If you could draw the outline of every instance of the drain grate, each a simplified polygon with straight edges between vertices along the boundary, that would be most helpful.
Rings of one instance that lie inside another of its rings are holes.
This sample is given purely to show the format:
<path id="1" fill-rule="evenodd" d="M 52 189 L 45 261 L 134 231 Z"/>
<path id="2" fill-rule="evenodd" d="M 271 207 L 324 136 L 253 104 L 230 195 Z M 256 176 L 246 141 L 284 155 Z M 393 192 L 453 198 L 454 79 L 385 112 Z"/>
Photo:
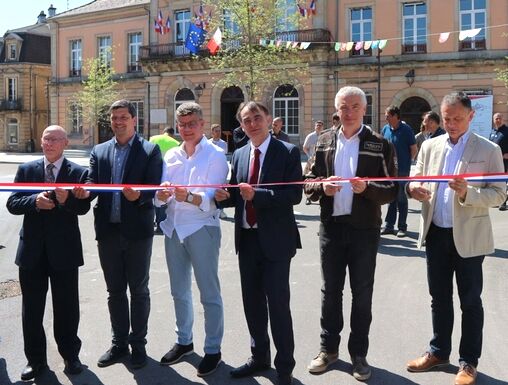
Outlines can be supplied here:
<path id="1" fill-rule="evenodd" d="M 17 296 L 21 294 L 21 291 L 19 282 L 15 280 L 9 280 L 4 282 L 0 282 L 0 300 L 11 297 Z"/>

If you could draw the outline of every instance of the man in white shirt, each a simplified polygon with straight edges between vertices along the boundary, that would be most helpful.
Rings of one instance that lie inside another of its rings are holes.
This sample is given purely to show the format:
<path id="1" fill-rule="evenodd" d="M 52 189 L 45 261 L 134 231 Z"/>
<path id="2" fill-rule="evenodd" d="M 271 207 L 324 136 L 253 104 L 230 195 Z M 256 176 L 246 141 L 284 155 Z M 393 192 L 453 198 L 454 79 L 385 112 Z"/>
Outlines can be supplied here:
<path id="1" fill-rule="evenodd" d="M 167 203 L 167 218 L 160 225 L 165 235 L 166 256 L 175 311 L 177 340 L 173 347 L 159 362 L 163 365 L 172 365 L 193 352 L 193 322 L 192 285 L 191 272 L 193 271 L 200 293 L 200 298 L 204 309 L 205 331 L 204 357 L 198 366 L 197 375 L 203 377 L 214 372 L 222 360 L 220 348 L 224 330 L 223 306 L 218 275 L 218 262 L 221 234 L 218 212 L 214 199 L 215 188 L 191 187 L 183 187 L 189 185 L 224 184 L 228 173 L 228 165 L 224 152 L 208 142 L 204 134 L 204 121 L 201 107 L 192 101 L 179 106 L 176 112 L 177 123 L 183 142 L 180 146 L 172 149 L 166 154 L 161 185 L 168 188 L 158 191 L 156 205 Z"/>
<path id="2" fill-rule="evenodd" d="M 209 140 L 209 142 L 217 146 L 223 150 L 226 154 L 228 151 L 228 147 L 227 142 L 221 139 L 221 128 L 219 124 L 213 124 L 211 127 L 211 133 L 212 137 Z"/>
<path id="3" fill-rule="evenodd" d="M 324 125 L 323 121 L 318 119 L 315 123 L 314 128 L 314 132 L 311 133 L 306 136 L 303 146 L 303 150 L 308 157 L 309 159 L 314 155 L 316 142 L 317 144 L 318 137 L 323 129 Z"/>

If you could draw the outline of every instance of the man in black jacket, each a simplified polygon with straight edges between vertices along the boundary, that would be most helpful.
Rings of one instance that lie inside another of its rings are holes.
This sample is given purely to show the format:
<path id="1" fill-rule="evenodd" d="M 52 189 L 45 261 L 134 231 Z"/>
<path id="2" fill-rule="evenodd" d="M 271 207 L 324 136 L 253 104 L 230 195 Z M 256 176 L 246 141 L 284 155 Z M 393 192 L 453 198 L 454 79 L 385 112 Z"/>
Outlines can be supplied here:
<path id="1" fill-rule="evenodd" d="M 383 182 L 367 182 L 353 179 L 345 183 L 341 182 L 341 178 L 369 177 L 388 177 L 396 175 L 393 145 L 362 123 L 367 104 L 365 93 L 357 87 L 342 87 L 335 97 L 335 104 L 342 126 L 324 131 L 319 137 L 315 149 L 315 155 L 311 160 L 306 178 L 321 179 L 320 183 L 310 183 L 305 186 L 305 192 L 312 201 L 320 201 L 321 210 L 320 243 L 323 284 L 322 289 L 321 340 L 320 351 L 307 368 L 312 373 L 320 373 L 325 371 L 331 363 L 337 361 L 340 336 L 343 327 L 342 296 L 347 268 L 349 272 L 352 295 L 351 326 L 348 347 L 353 366 L 353 376 L 358 380 L 367 380 L 372 373 L 366 359 L 369 344 L 368 335 L 372 317 L 371 307 L 376 259 L 380 236 L 381 216 L 381 205 L 396 199 L 397 185 L 391 181 Z"/>
<path id="2" fill-rule="evenodd" d="M 49 279 L 52 294 L 54 334 L 59 352 L 64 360 L 66 374 L 78 374 L 83 370 L 78 357 L 82 342 L 77 335 L 79 318 L 78 267 L 83 265 L 83 257 L 80 230 L 78 224 L 78 215 L 85 215 L 90 207 L 89 202 L 75 198 L 73 191 L 57 188 L 51 191 L 35 192 L 15 192 L 8 198 L 7 207 L 10 213 L 24 216 L 16 258 L 16 263 L 19 267 L 19 277 L 22 294 L 22 316 L 24 349 L 28 362 L 21 374 L 22 381 L 32 380 L 47 367 L 46 338 L 43 326 L 43 320 Z M 41 141 L 44 158 L 24 164 L 19 167 L 15 179 L 15 183 L 84 183 L 86 178 L 86 169 L 68 160 L 63 156 L 63 152 L 68 143 L 66 132 L 62 127 L 54 125 L 44 129 Z"/>

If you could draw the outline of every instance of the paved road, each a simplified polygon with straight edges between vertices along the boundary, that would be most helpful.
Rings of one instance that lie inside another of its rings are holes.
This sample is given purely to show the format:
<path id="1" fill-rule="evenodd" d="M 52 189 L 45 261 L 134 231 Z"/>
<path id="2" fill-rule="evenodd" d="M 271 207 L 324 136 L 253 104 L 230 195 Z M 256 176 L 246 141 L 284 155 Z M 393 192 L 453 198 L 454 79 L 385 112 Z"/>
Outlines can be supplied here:
<path id="1" fill-rule="evenodd" d="M 96 366 L 96 359 L 109 347 L 110 335 L 105 286 L 98 260 L 93 231 L 93 217 L 90 213 L 81 219 L 86 265 L 80 269 L 81 322 L 79 334 L 83 342 L 81 359 L 88 368 L 81 375 L 69 377 L 63 373 L 63 363 L 57 352 L 52 333 L 51 301 L 49 301 L 45 324 L 48 335 L 48 359 L 51 370 L 36 380 L 36 384 L 113 385 L 180 385 L 203 384 L 267 385 L 275 383 L 276 375 L 274 369 L 254 378 L 241 380 L 230 380 L 229 369 L 243 363 L 249 354 L 249 341 L 242 309 L 237 261 L 233 249 L 233 224 L 230 218 L 222 221 L 223 232 L 220 265 L 220 272 L 225 310 L 225 334 L 222 350 L 224 362 L 216 373 L 203 379 L 196 376 L 196 368 L 203 353 L 203 311 L 198 301 L 195 307 L 196 317 L 194 338 L 196 353 L 186 360 L 171 367 L 160 367 L 158 361 L 174 342 L 174 316 L 161 235 L 155 238 L 150 283 L 152 303 L 147 347 L 150 361 L 146 368 L 133 372 L 127 363 L 101 369 Z M 426 283 L 424 253 L 415 249 L 419 211 L 416 203 L 411 201 L 409 219 L 409 237 L 401 240 L 391 236 L 383 238 L 378 260 L 373 307 L 374 318 L 371 330 L 371 344 L 368 358 L 373 368 L 373 377 L 366 383 L 378 385 L 433 385 L 452 384 L 457 367 L 458 331 L 454 335 L 452 365 L 444 371 L 420 374 L 408 373 L 405 369 L 405 361 L 425 351 L 431 330 L 429 303 Z M 307 206 L 302 203 L 297 208 L 297 216 L 304 246 L 293 260 L 291 273 L 292 307 L 296 340 L 296 367 L 294 373 L 297 385 L 359 384 L 350 374 L 351 369 L 346 344 L 342 343 L 339 352 L 341 360 L 325 374 L 315 376 L 306 372 L 306 366 L 319 347 L 320 273 L 317 235 L 319 207 L 315 205 Z M 508 344 L 508 301 L 508 213 L 493 209 L 491 213 L 494 221 L 497 248 L 495 254 L 486 258 L 484 266 L 484 283 L 485 328 L 483 356 L 480 363 L 478 385 L 508 385 Z M 0 300 L 0 385 L 16 384 L 25 362 L 20 323 L 21 297 L 17 296 Z M 21 217 L 13 217 L 4 210 L 7 193 L 0 193 L 0 244 L 5 246 L 0 252 L 0 283 L 17 277 L 17 270 L 13 263 Z M 0 164 L 0 181 L 11 181 L 17 166 L 12 164 Z M 350 294 L 348 290 L 344 293 L 346 327 L 349 313 Z M 460 322 L 456 319 L 455 331 L 459 330 Z M 232 209 L 227 209 L 228 216 L 232 216 Z M 195 291 L 195 300 L 200 298 Z"/>

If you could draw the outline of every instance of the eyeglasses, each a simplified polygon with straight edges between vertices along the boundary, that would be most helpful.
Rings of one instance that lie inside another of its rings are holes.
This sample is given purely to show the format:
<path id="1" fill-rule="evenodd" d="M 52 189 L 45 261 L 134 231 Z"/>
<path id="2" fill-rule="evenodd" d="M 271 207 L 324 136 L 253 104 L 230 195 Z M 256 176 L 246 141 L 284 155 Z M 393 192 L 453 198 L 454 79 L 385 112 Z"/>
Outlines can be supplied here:
<path id="1" fill-rule="evenodd" d="M 199 121 L 197 120 L 193 120 L 191 121 L 186 123 L 180 122 L 177 123 L 178 128 L 181 129 L 189 128 L 190 129 L 194 129 L 199 126 Z"/>

